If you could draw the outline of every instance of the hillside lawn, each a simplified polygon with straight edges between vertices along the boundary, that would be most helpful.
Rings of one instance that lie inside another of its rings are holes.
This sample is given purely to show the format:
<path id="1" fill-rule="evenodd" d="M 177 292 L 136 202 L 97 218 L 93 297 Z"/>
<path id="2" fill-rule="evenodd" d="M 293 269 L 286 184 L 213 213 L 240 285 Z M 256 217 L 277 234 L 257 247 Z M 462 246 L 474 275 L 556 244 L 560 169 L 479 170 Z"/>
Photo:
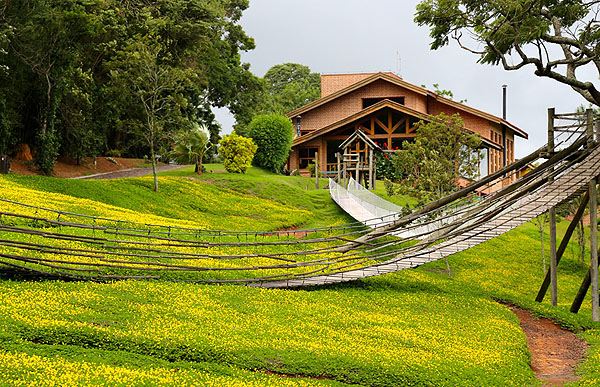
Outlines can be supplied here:
<path id="1" fill-rule="evenodd" d="M 371 386 L 518 386 L 539 385 L 529 366 L 530 356 L 517 318 L 503 303 L 513 304 L 550 318 L 578 333 L 591 344 L 588 359 L 579 367 L 580 381 L 568 385 L 600 385 L 600 325 L 591 321 L 589 294 L 579 315 L 567 311 L 587 268 L 581 266 L 575 244 L 569 247 L 559 266 L 559 307 L 533 301 L 543 278 L 538 231 L 530 222 L 509 233 L 449 258 L 453 276 L 446 275 L 444 262 L 437 262 L 414 269 L 346 284 L 313 289 L 289 290 L 267 290 L 234 285 L 205 285 L 168 281 L 72 282 L 23 280 L 5 273 L 0 283 L 0 380 L 11 385 L 62 386 L 66 385 L 273 386 L 341 386 L 352 384 Z M 160 179 L 160 193 L 151 192 L 152 177 L 117 180 L 89 181 L 10 175 L 0 178 L 3 195 L 26 203 L 110 217 L 119 214 L 128 219 L 154 219 L 218 229 L 270 230 L 322 226 L 352 222 L 331 200 L 327 190 L 314 190 L 314 179 L 274 175 L 253 167 L 244 175 L 225 174 L 220 165 L 208 165 L 209 172 L 198 177 L 191 168 L 163 174 Z M 410 198 L 394 197 L 395 203 L 415 205 Z M 559 223 L 559 239 L 568 223 Z M 381 183 L 376 193 L 386 198 Z"/>

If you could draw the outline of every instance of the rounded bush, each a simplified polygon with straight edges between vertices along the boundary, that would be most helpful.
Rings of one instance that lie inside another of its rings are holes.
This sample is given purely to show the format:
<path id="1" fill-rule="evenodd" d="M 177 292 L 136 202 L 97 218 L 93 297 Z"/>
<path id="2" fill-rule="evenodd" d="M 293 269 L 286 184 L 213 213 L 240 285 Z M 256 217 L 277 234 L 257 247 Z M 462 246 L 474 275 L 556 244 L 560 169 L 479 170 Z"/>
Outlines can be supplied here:
<path id="1" fill-rule="evenodd" d="M 259 115 L 254 118 L 249 125 L 248 132 L 249 136 L 253 139 L 258 148 L 253 163 L 258 166 L 276 173 L 280 173 L 290 151 L 294 133 L 292 122 L 286 117 L 274 114 L 267 115 Z"/>
<path id="2" fill-rule="evenodd" d="M 233 132 L 233 133 L 222 138 L 219 143 L 219 155 L 224 159 L 223 163 L 226 170 L 231 173 L 245 173 L 251 165 L 254 156 L 257 150 L 257 146 L 251 138 L 242 137 Z"/>

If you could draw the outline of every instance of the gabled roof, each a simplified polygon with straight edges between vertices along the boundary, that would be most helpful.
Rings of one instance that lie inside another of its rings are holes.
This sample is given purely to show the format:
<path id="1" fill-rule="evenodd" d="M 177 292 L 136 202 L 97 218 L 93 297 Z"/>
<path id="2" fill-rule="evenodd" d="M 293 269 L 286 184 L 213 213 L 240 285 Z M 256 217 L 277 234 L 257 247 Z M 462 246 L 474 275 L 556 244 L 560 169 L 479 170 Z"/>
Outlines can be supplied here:
<path id="1" fill-rule="evenodd" d="M 292 143 L 292 147 L 299 145 L 342 127 L 357 120 L 361 119 L 369 115 L 385 108 L 390 108 L 397 111 L 411 116 L 418 119 L 426 121 L 432 121 L 435 117 L 415 110 L 407 107 L 399 103 L 386 99 L 384 99 L 364 109 L 359 112 L 338 121 L 320 129 L 308 133 L 302 136 L 295 138 Z M 503 149 L 498 145 L 482 137 L 481 140 L 487 146 L 499 150 Z M 472 132 L 475 131 L 465 128 Z"/>
<path id="2" fill-rule="evenodd" d="M 441 103 L 472 114 L 498 124 L 503 125 L 511 129 L 518 135 L 526 139 L 528 138 L 528 134 L 520 128 L 501 118 L 441 96 L 422 87 L 417 86 L 407 82 L 399 77 L 385 73 L 379 72 L 353 84 L 310 103 L 288 113 L 286 116 L 292 118 L 314 109 L 338 98 L 344 95 L 359 89 L 378 80 L 383 80 L 392 83 L 421 95 L 430 97 Z"/>
<path id="3" fill-rule="evenodd" d="M 344 148 L 350 144 L 357 138 L 359 138 L 365 142 L 370 148 L 375 150 L 378 151 L 383 151 L 380 147 L 361 130 L 359 129 L 358 129 L 340 145 L 339 146 L 340 149 Z"/>
<path id="4" fill-rule="evenodd" d="M 396 102 L 386 99 L 384 99 L 356 113 L 338 121 L 320 129 L 308 133 L 302 136 L 295 138 L 291 146 L 295 146 L 318 137 L 368 115 L 384 108 L 388 107 L 398 111 L 412 116 L 421 119 L 429 121 L 432 118 L 428 115 L 414 110 Z"/>

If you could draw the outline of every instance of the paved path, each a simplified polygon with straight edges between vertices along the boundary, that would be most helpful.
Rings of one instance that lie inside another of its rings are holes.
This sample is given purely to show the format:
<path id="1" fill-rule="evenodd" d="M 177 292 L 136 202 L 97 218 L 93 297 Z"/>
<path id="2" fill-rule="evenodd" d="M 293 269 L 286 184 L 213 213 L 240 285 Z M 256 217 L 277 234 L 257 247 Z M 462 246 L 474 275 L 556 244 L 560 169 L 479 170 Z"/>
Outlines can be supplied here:
<path id="1" fill-rule="evenodd" d="M 85 176 L 74 177 L 71 179 L 114 179 L 132 177 L 136 177 L 148 175 L 153 174 L 152 167 L 147 167 L 145 168 L 134 168 L 121 170 L 119 171 L 103 173 Z M 184 168 L 189 165 L 167 165 L 163 166 L 157 166 L 157 172 L 162 172 Z"/>

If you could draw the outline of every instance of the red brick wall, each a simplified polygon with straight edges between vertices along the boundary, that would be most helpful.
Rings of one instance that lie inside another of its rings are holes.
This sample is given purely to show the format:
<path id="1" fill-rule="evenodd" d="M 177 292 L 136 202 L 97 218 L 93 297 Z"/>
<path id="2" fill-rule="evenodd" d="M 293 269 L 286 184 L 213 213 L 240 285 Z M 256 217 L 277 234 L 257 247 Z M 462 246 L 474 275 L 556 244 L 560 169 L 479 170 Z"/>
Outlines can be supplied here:
<path id="1" fill-rule="evenodd" d="M 354 74 L 321 74 L 321 97 L 325 97 L 351 85 L 362 80 L 377 74 L 378 73 L 358 73 Z M 384 74 L 392 76 L 401 79 L 401 78 L 394 73 L 386 72 Z"/>
<path id="2" fill-rule="evenodd" d="M 453 107 L 446 105 L 434 100 L 430 100 L 430 115 L 437 115 L 441 113 L 448 115 L 452 115 L 458 113 L 462 119 L 466 128 L 467 128 L 487 139 L 491 139 L 490 134 L 490 122 L 485 119 L 464 111 L 460 111 Z"/>
<path id="3" fill-rule="evenodd" d="M 336 122 L 362 110 L 362 98 L 404 97 L 406 106 L 413 109 L 425 112 L 426 101 L 424 96 L 404 88 L 382 80 L 379 80 L 372 83 L 301 115 L 301 130 L 316 130 Z"/>

